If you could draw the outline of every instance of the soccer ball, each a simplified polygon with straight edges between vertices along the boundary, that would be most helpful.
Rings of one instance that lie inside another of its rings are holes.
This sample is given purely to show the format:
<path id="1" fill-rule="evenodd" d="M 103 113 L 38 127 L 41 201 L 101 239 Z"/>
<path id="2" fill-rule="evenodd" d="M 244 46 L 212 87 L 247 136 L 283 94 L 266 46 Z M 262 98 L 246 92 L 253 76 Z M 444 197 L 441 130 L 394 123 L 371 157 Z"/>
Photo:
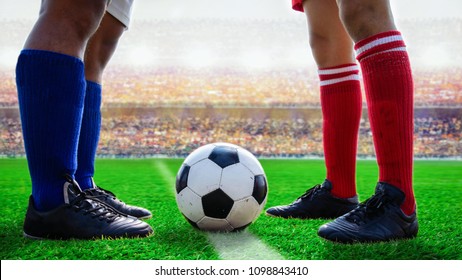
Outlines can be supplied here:
<path id="1" fill-rule="evenodd" d="M 176 176 L 176 198 L 179 210 L 192 225 L 200 230 L 226 232 L 243 230 L 253 222 L 260 214 L 267 200 L 268 186 L 264 171 L 259 161 L 247 150 L 239 146 L 226 143 L 215 143 L 203 146 L 192 152 L 184 161 Z"/>

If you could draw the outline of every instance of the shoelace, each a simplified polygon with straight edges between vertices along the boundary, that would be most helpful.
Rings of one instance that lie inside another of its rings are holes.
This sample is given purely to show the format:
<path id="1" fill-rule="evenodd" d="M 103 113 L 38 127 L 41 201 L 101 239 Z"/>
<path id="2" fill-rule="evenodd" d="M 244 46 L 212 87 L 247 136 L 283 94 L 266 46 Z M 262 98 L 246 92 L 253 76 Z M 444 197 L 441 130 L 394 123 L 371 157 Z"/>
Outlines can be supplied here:
<path id="1" fill-rule="evenodd" d="M 383 212 L 383 206 L 389 202 L 389 198 L 383 191 L 379 191 L 370 198 L 364 202 L 360 204 L 357 208 L 348 213 L 345 217 L 345 219 L 358 225 L 365 222 L 366 220 L 375 216 Z"/>
<path id="2" fill-rule="evenodd" d="M 314 195 L 314 194 L 320 190 L 321 190 L 321 186 L 322 185 L 318 184 L 309 189 L 303 194 L 299 197 L 296 199 L 299 200 L 299 199 L 302 200 L 308 198 L 309 198 Z"/>
<path id="3" fill-rule="evenodd" d="M 86 189 L 84 192 L 91 195 L 91 197 L 98 198 L 102 198 L 105 200 L 109 197 L 113 199 L 114 200 L 119 200 L 121 203 L 122 201 L 116 198 L 115 194 L 110 191 L 103 189 L 100 187 L 96 187 L 94 188 Z"/>
<path id="4" fill-rule="evenodd" d="M 106 220 L 108 223 L 112 222 L 121 215 L 112 210 L 108 207 L 105 207 L 105 205 L 97 201 L 96 200 L 97 206 L 89 202 L 85 203 L 85 200 L 90 199 L 90 201 L 92 197 L 83 192 L 78 194 L 74 200 L 69 203 L 70 207 L 71 207 L 77 212 L 84 211 L 84 215 L 90 214 L 92 217 L 97 218 L 102 221 L 102 220 Z"/>

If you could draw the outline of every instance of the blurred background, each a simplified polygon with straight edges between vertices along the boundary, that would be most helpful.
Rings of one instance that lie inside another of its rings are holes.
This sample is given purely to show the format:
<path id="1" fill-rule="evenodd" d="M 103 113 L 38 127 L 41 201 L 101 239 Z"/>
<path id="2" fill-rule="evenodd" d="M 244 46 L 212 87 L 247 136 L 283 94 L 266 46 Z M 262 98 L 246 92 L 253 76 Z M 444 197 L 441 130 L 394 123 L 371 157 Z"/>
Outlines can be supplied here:
<path id="1" fill-rule="evenodd" d="M 103 89 L 103 123 L 98 155 L 102 157 L 183 157 L 199 146 L 212 142 L 231 142 L 245 147 L 258 156 L 267 157 L 322 157 L 321 114 L 317 70 L 309 49 L 305 15 L 291 10 L 291 0 L 237 0 L 233 1 L 193 0 L 159 1 L 135 0 L 131 26 L 121 39 L 119 46 L 105 73 Z M 415 83 L 415 158 L 439 158 L 462 159 L 461 127 L 462 119 L 462 2 L 447 0 L 434 1 L 394 0 L 392 6 L 398 27 L 404 35 L 413 67 Z M 14 69 L 19 52 L 38 15 L 40 1 L 22 0 L 10 1 L 0 0 L 0 112 L 0 157 L 24 156 L 24 152 L 18 108 Z M 358 156 L 362 158 L 374 158 L 374 151 L 367 115 L 365 109 L 361 122 Z"/>

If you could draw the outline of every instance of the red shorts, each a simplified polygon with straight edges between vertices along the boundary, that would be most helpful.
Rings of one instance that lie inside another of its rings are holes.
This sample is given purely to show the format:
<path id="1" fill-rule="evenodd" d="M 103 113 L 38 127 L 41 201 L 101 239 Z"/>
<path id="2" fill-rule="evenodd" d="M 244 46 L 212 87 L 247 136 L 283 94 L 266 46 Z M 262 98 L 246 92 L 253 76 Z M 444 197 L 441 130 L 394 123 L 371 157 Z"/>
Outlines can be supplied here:
<path id="1" fill-rule="evenodd" d="M 297 11 L 304 12 L 303 5 L 303 1 L 305 0 L 292 0 L 292 8 Z"/>

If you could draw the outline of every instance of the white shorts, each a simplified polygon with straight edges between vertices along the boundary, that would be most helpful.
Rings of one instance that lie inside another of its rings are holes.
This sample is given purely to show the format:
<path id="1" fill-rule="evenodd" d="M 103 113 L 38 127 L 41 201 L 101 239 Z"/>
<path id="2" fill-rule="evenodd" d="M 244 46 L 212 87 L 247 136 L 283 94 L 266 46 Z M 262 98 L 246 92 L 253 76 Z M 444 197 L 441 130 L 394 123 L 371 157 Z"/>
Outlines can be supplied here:
<path id="1" fill-rule="evenodd" d="M 129 26 L 132 10 L 132 5 L 134 0 L 111 0 L 107 8 L 107 12 L 109 13 L 122 23 L 127 29 Z"/>

